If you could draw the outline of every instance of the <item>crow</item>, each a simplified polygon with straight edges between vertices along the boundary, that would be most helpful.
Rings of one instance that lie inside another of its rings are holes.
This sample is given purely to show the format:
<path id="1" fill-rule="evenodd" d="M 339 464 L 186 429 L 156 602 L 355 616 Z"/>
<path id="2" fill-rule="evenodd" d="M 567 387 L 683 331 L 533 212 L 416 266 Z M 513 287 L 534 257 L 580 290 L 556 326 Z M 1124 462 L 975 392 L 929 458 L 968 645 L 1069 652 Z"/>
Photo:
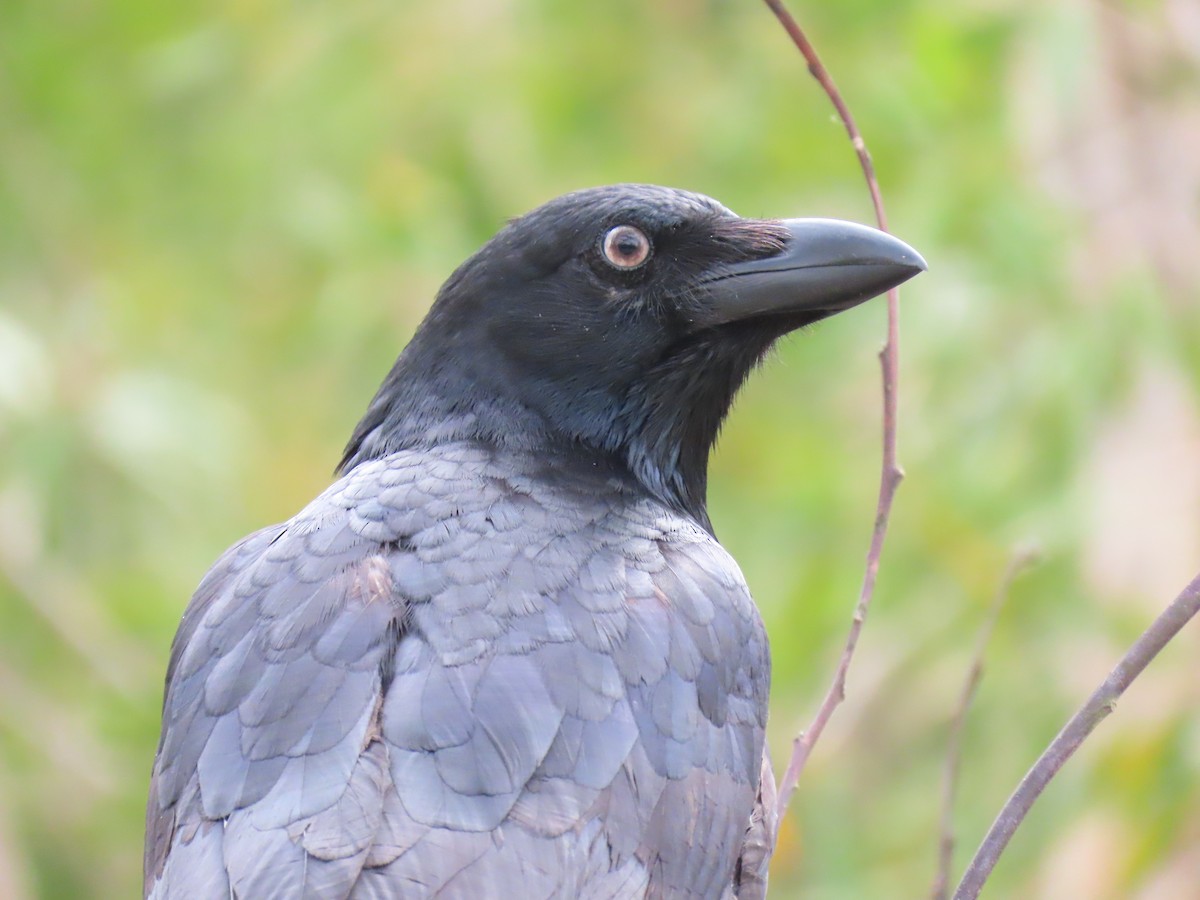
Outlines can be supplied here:
<path id="1" fill-rule="evenodd" d="M 720 425 L 745 378 L 779 337 L 881 293 L 925 269 L 923 258 L 900 240 L 865 226 L 827 219 L 756 220 L 739 217 L 705 195 L 646 185 L 619 185 L 569 193 L 511 222 L 452 274 L 354 430 L 332 485 L 293 518 L 250 535 L 230 548 L 203 579 L 182 618 L 168 664 L 161 736 L 150 782 L 144 866 L 144 895 L 156 898 L 747 898 L 763 896 L 771 847 L 770 772 L 763 764 L 769 683 L 768 639 L 741 572 L 715 538 L 706 507 L 706 465 Z"/>

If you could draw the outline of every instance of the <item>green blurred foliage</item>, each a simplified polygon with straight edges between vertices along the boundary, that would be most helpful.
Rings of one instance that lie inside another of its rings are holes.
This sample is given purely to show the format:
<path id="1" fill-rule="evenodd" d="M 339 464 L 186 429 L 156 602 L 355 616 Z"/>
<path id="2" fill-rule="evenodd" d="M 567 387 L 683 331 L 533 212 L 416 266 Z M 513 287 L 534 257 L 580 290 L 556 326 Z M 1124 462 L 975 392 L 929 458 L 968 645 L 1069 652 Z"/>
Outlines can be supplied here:
<path id="1" fill-rule="evenodd" d="M 326 484 L 345 437 L 446 274 L 509 217 L 567 189 L 614 181 L 654 181 L 705 191 L 746 215 L 872 216 L 856 160 L 828 105 L 766 8 L 751 0 L 382 2 L 11 0 L 0 8 L 0 897 L 122 897 L 139 889 L 142 813 L 168 645 L 188 595 L 216 554 L 243 533 L 290 515 Z M 958 815 L 959 867 L 1026 766 L 1200 560 L 1200 332 L 1197 217 L 1200 60 L 1192 0 L 1037 2 L 1030 0 L 855 0 L 792 4 L 845 92 L 876 159 L 895 231 L 925 252 L 932 269 L 904 291 L 901 458 L 907 470 L 850 691 L 803 779 L 775 862 L 773 896 L 823 899 L 921 896 L 932 877 L 946 728 L 987 606 L 1016 547 L 1036 544 L 1044 561 L 1017 582 L 988 652 L 988 670 L 967 728 Z M 742 564 L 772 634 L 775 668 L 771 738 L 777 762 L 824 692 L 857 594 L 878 481 L 878 349 L 885 310 L 875 303 L 788 340 L 740 399 L 714 461 L 710 505 L 719 534 Z M 1200 639 L 1187 632 L 1163 655 L 1047 794 L 1006 855 L 989 891 L 995 897 L 1192 897 L 1200 880 Z"/>

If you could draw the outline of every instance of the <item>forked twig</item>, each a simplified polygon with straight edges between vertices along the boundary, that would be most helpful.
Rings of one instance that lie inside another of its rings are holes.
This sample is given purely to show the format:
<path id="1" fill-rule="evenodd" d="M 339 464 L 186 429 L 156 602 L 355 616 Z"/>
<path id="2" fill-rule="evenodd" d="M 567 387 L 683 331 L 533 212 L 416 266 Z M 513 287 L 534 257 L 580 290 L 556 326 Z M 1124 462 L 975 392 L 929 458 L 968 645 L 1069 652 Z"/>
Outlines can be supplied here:
<path id="1" fill-rule="evenodd" d="M 959 697 L 950 728 L 943 774 L 943 791 L 940 823 L 937 866 L 930 896 L 932 900 L 944 900 L 948 895 L 950 873 L 955 845 L 953 825 L 953 808 L 959 778 L 962 738 L 967 715 L 982 677 L 986 650 L 1000 615 L 1007 601 L 1012 584 L 1018 575 L 1037 561 L 1039 554 L 1035 548 L 1023 548 L 1017 550 L 1009 561 L 977 637 L 968 674 Z"/>
<path id="2" fill-rule="evenodd" d="M 845 646 L 830 686 L 810 726 L 795 738 L 790 759 L 779 786 L 778 811 L 781 821 L 812 749 L 836 708 L 844 698 L 846 677 L 873 595 L 880 558 L 896 490 L 903 477 L 903 470 L 898 466 L 896 449 L 899 327 L 898 320 L 899 292 L 894 288 L 887 293 L 888 326 L 886 342 L 880 353 L 883 394 L 883 446 L 881 480 L 873 531 L 867 556 L 864 577 Z M 853 118 L 839 91 L 803 31 L 779 0 L 765 0 L 807 62 L 809 72 L 819 83 L 834 106 L 852 142 L 869 188 L 878 225 L 887 232 L 887 221 L 879 185 L 869 152 Z"/>
<path id="3" fill-rule="evenodd" d="M 1082 707 L 1068 722 L 1024 777 L 997 817 L 973 858 L 954 894 L 954 900 L 975 900 L 1013 834 L 1049 782 L 1097 725 L 1113 711 L 1116 701 L 1157 654 L 1200 610 L 1200 574 L 1198 574 L 1141 636 Z"/>

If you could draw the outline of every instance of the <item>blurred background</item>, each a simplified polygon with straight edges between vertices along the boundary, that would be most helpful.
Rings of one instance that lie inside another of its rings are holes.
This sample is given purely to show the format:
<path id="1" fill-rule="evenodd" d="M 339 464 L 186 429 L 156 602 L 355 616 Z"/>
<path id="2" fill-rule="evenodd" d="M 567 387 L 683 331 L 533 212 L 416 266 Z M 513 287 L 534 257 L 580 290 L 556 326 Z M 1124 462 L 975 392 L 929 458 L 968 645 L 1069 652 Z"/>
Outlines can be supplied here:
<path id="1" fill-rule="evenodd" d="M 766 7 L 754 0 L 577 3 L 561 0 L 291 1 L 10 0 L 0 5 L 0 898 L 128 897 L 139 891 L 144 794 L 155 745 L 168 645 L 191 590 L 224 546 L 259 526 L 289 517 L 326 485 L 349 431 L 448 272 L 510 217 L 568 189 L 615 181 L 661 182 L 709 193 L 745 215 L 825 215 L 872 221 L 868 195 L 841 125 Z M 874 607 L 842 707 L 805 773 L 773 867 L 775 898 L 925 897 L 933 873 L 946 732 L 979 627 L 1013 553 L 1035 546 L 1042 562 L 1017 580 L 988 652 L 987 671 L 965 733 L 955 877 L 1024 769 L 1200 562 L 1200 6 L 1193 0 L 796 0 L 791 4 L 844 91 L 874 154 L 895 232 L 922 250 L 932 268 L 903 292 L 900 454 L 908 476 L 900 489 Z M 856 599 L 878 486 L 881 302 L 789 339 L 742 395 L 715 457 L 710 506 L 718 533 L 743 566 L 773 638 L 775 665 L 771 739 L 778 762 L 824 692 Z M 1192 624 L 1147 672 L 1028 818 L 985 893 L 996 898 L 1200 898 L 1200 625 Z"/>

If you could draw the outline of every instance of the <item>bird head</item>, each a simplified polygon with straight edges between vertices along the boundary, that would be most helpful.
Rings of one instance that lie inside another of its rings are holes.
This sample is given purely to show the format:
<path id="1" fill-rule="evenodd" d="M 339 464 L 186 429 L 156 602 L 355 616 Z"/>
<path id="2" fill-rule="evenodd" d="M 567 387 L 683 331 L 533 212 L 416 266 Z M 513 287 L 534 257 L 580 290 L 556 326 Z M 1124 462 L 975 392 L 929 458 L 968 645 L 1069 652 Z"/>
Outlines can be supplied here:
<path id="1" fill-rule="evenodd" d="M 904 242 L 874 228 L 828 219 L 746 219 L 703 195 L 648 185 L 620 185 L 568 193 L 509 223 L 449 278 L 420 328 L 397 362 L 348 445 L 341 469 L 407 446 L 462 438 L 536 448 L 551 444 L 602 455 L 623 466 L 654 495 L 709 525 L 704 507 L 708 455 L 738 387 L 778 337 L 878 295 L 925 269 L 923 258 Z"/>

